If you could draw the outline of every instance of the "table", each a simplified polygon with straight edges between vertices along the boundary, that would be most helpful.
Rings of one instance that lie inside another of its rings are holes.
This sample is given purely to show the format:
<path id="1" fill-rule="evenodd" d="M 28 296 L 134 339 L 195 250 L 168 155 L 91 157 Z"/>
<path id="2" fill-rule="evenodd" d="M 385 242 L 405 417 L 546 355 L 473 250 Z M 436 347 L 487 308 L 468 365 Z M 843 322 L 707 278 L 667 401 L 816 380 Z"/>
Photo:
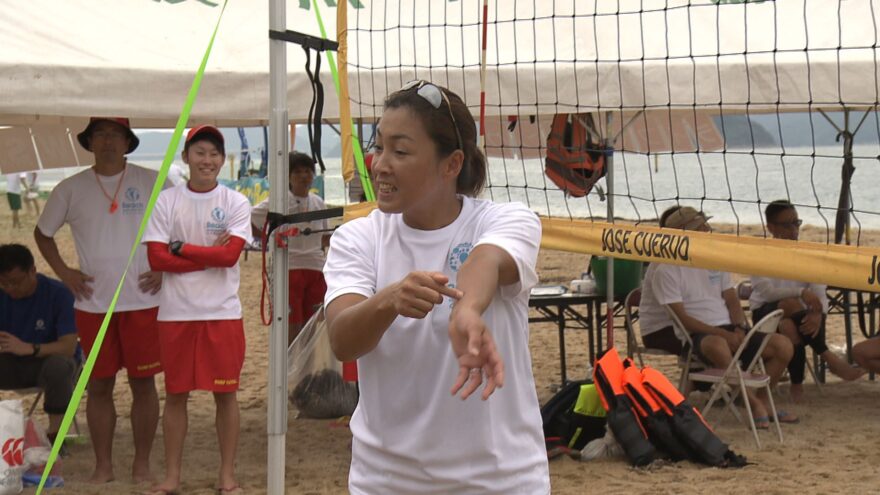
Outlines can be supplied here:
<path id="1" fill-rule="evenodd" d="M 562 385 L 568 382 L 567 377 L 564 333 L 568 323 L 574 323 L 569 327 L 588 330 L 588 347 L 590 368 L 602 349 L 602 330 L 605 326 L 605 315 L 602 311 L 602 305 L 607 303 L 607 298 L 606 294 L 565 293 L 558 295 L 538 296 L 534 295 L 529 298 L 529 307 L 536 309 L 540 316 L 529 317 L 529 323 L 550 322 L 557 322 L 560 354 L 560 370 Z M 624 296 L 617 296 L 612 311 L 613 317 L 622 317 L 623 301 Z"/>

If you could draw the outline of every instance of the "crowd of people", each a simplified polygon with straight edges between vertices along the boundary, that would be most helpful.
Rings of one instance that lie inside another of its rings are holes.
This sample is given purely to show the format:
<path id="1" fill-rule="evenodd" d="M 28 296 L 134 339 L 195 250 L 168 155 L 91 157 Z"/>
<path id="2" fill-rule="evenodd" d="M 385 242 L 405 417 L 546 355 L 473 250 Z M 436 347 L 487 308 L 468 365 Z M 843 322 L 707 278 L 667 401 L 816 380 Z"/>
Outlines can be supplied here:
<path id="1" fill-rule="evenodd" d="M 479 199 L 488 170 L 470 111 L 457 94 L 426 81 L 415 81 L 386 97 L 370 168 L 379 209 L 330 233 L 326 219 L 301 224 L 302 235 L 289 238 L 290 342 L 323 303 L 330 343 L 339 361 L 358 361 L 360 400 L 349 425 L 353 436 L 349 488 L 352 493 L 550 493 L 550 477 L 529 347 L 528 304 L 530 289 L 538 283 L 536 265 L 542 229 L 538 217 L 522 205 Z M 133 482 L 154 482 L 149 462 L 161 411 L 155 376 L 165 374 L 163 429 L 165 473 L 147 493 L 168 494 L 180 491 L 189 395 L 198 390 L 213 393 L 220 460 L 215 490 L 227 494 L 242 492 L 234 473 L 240 424 L 237 394 L 246 346 L 239 291 L 239 255 L 264 226 L 269 209 L 267 201 L 251 207 L 246 197 L 216 181 L 226 156 L 223 134 L 214 126 L 194 126 L 186 135 L 182 158 L 190 170 L 185 184 L 164 184 L 117 299 L 88 386 L 86 413 L 96 465 L 89 480 L 99 484 L 115 479 L 112 454 L 117 415 L 113 392 L 119 371 L 125 367 L 132 398 L 131 421 L 135 453 L 130 472 Z M 135 241 L 157 173 L 126 161 L 139 142 L 126 118 L 93 118 L 76 138 L 95 158 L 95 165 L 61 182 L 50 194 L 33 234 L 40 252 L 59 280 L 38 273 L 32 252 L 18 244 L 0 245 L 0 388 L 43 387 L 50 435 L 56 434 L 82 360 L 92 352 Z M 652 263 L 642 284 L 641 329 L 645 345 L 680 354 L 689 339 L 699 360 L 715 366 L 727 366 L 751 326 L 728 273 Z M 752 277 L 752 321 L 780 308 L 785 318 L 761 353 L 774 385 L 787 368 L 795 396 L 802 392 L 805 346 L 811 347 L 841 379 L 854 380 L 867 370 L 880 371 L 880 338 L 862 342 L 852 351 L 859 367 L 852 367 L 828 349 L 824 331 L 827 302 L 823 285 Z M 289 154 L 288 214 L 324 209 L 323 200 L 308 191 L 315 177 L 315 161 L 305 153 Z M 775 238 L 796 240 L 800 222 L 793 204 L 778 200 L 767 207 L 767 227 Z M 661 228 L 710 231 L 708 216 L 690 207 L 674 207 L 661 215 Z M 64 224 L 70 227 L 78 255 L 76 261 L 62 257 L 54 238 Z M 769 426 L 767 396 L 749 395 L 757 425 Z M 666 309 L 677 315 L 690 339 L 678 334 Z M 778 411 L 779 422 L 798 422 L 795 413 Z M 743 362 L 756 353 L 758 342 L 747 342 Z M 27 180 L 17 176 L 14 182 L 30 189 Z"/>

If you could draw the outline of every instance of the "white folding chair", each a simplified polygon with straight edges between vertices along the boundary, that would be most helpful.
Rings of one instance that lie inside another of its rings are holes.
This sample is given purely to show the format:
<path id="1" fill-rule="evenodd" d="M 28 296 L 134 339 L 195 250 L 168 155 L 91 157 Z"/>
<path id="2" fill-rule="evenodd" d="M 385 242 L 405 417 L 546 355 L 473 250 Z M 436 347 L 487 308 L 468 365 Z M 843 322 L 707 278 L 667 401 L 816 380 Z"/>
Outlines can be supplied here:
<path id="1" fill-rule="evenodd" d="M 703 418 L 707 417 L 713 405 L 719 398 L 723 399 L 730 410 L 737 419 L 742 422 L 733 402 L 741 393 L 746 406 L 749 422 L 757 447 L 762 449 L 752 413 L 751 405 L 746 392 L 747 388 L 766 389 L 769 401 L 771 417 L 775 423 L 780 443 L 784 442 L 770 385 L 770 377 L 767 373 L 761 355 L 770 338 L 776 331 L 783 314 L 782 310 L 775 310 L 758 322 L 748 333 L 726 368 L 711 368 L 687 374 L 690 381 L 712 383 L 710 398 L 702 409 Z M 761 343 L 750 363 L 743 369 L 740 364 L 740 358 L 751 337 L 757 334 L 764 334 Z"/>
<path id="2" fill-rule="evenodd" d="M 744 311 L 749 311 L 749 301 L 752 291 L 752 285 L 750 280 L 743 280 L 736 284 L 736 294 L 741 301 L 746 301 L 743 305 Z M 812 364 L 807 362 L 805 366 L 810 374 L 820 393 L 822 392 L 822 384 L 816 373 L 822 358 L 814 351 L 812 353 Z M 788 380 L 788 371 L 784 370 L 783 381 Z"/>
<path id="3" fill-rule="evenodd" d="M 639 318 L 638 308 L 641 300 L 641 288 L 635 288 L 625 297 L 624 304 L 625 327 L 627 334 L 627 344 L 628 354 L 631 358 L 634 354 L 638 360 L 639 367 L 644 367 L 643 355 L 668 356 L 675 355 L 662 349 L 646 347 L 641 340 L 639 331 L 635 326 Z"/>
<path id="4" fill-rule="evenodd" d="M 684 343 L 687 350 L 686 355 L 679 357 L 679 365 L 681 368 L 681 374 L 679 382 L 679 390 L 685 395 L 687 395 L 687 391 L 688 375 L 692 368 L 695 370 L 701 370 L 707 367 L 707 364 L 703 363 L 696 359 L 693 349 L 693 343 L 687 330 L 674 311 L 667 305 L 663 306 L 672 321 L 675 333 L 680 337 L 684 337 Z"/>

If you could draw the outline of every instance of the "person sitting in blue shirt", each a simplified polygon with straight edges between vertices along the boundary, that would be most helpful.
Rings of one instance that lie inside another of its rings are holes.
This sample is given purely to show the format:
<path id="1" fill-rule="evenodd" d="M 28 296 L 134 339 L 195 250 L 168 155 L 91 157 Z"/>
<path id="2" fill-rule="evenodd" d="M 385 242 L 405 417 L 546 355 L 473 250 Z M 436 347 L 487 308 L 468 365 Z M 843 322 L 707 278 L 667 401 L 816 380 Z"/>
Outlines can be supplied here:
<path id="1" fill-rule="evenodd" d="M 0 389 L 15 389 L 39 387 L 45 391 L 44 408 L 49 417 L 49 439 L 54 439 L 73 392 L 77 365 L 74 357 L 77 350 L 77 336 L 74 317 L 74 296 L 61 282 L 37 273 L 33 255 L 27 247 L 19 244 L 0 244 Z"/>

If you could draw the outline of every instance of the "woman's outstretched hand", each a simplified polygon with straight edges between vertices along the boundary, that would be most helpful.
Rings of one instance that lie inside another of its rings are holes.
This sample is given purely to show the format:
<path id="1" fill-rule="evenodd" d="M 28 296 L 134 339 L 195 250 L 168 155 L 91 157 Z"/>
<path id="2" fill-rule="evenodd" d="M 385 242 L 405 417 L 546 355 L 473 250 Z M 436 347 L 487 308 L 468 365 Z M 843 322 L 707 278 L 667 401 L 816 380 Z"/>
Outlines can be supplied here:
<path id="1" fill-rule="evenodd" d="M 424 318 L 435 306 L 443 302 L 443 296 L 447 296 L 457 300 L 461 298 L 462 292 L 446 285 L 449 281 L 447 276 L 438 272 L 422 272 L 410 273 L 394 286 L 391 299 L 396 313 L 402 316 L 419 319 Z"/>
<path id="2" fill-rule="evenodd" d="M 450 316 L 449 335 L 452 347 L 459 363 L 459 372 L 455 382 L 451 389 L 451 394 L 456 395 L 460 393 L 461 399 L 465 400 L 485 382 L 481 398 L 486 401 L 496 388 L 502 388 L 504 379 L 504 365 L 491 333 L 485 324 L 480 313 L 475 310 L 467 308 L 460 308 L 456 306 Z"/>

